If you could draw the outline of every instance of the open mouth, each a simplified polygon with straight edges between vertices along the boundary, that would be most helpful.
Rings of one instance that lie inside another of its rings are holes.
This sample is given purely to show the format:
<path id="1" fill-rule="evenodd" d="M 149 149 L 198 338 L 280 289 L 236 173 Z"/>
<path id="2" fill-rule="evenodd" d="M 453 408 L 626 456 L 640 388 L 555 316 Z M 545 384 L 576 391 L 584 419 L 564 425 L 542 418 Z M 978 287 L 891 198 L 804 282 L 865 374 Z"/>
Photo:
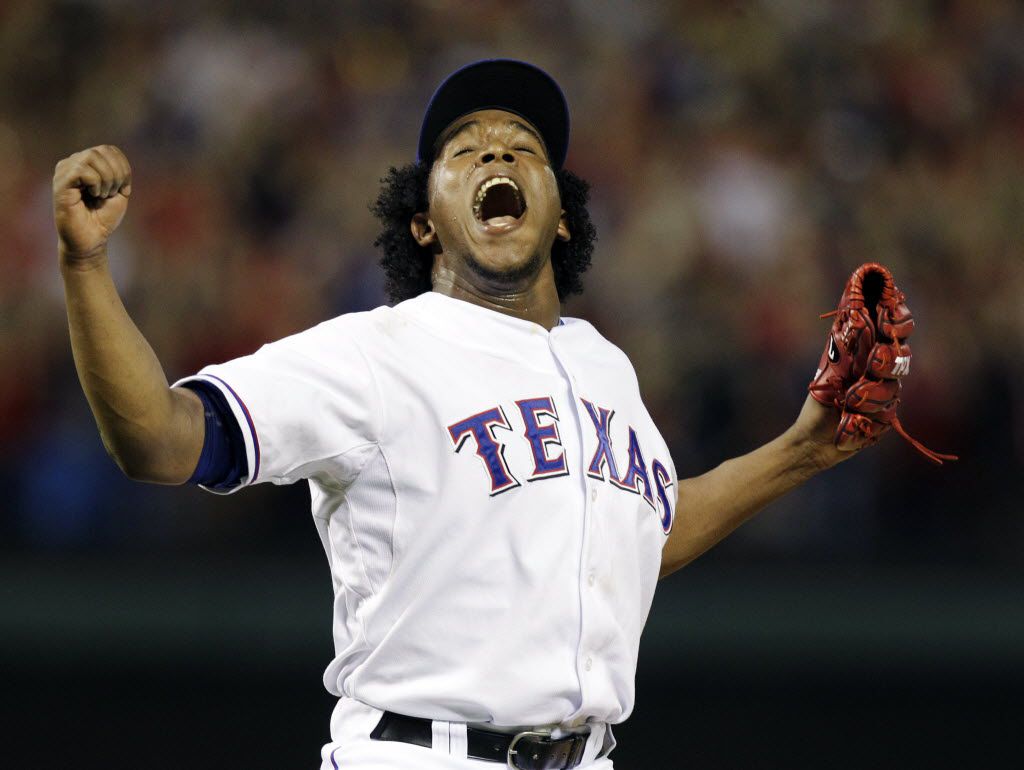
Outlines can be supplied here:
<path id="1" fill-rule="evenodd" d="M 496 176 L 485 180 L 478 189 L 473 204 L 473 213 L 477 220 L 491 227 L 510 227 L 522 217 L 526 210 L 525 200 L 518 186 L 512 179 L 502 176 Z"/>

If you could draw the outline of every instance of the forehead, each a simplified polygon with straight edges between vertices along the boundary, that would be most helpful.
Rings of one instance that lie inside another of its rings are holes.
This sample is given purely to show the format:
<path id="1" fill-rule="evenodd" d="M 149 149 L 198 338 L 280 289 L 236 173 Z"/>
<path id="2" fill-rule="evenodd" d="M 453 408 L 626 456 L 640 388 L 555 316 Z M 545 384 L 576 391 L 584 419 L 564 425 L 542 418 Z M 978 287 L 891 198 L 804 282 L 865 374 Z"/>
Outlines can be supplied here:
<path id="1" fill-rule="evenodd" d="M 521 131 L 531 134 L 544 146 L 543 139 L 538 129 L 527 119 L 515 113 L 498 109 L 484 109 L 465 114 L 450 123 L 439 135 L 436 146 L 438 150 L 453 138 L 464 131 L 480 131 L 484 132 L 505 130 L 510 132 Z"/>

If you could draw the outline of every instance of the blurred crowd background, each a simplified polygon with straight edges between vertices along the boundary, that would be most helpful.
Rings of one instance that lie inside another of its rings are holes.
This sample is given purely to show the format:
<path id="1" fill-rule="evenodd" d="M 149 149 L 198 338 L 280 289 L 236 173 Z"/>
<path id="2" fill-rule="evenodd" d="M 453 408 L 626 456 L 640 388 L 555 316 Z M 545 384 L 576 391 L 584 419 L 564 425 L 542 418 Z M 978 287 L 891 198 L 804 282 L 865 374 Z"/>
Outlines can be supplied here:
<path id="1" fill-rule="evenodd" d="M 9 0 L 0 5 L 0 507 L 0 554 L 53 561 L 80 554 L 102 559 L 189 551 L 276 553 L 303 542 L 302 558 L 317 558 L 305 489 L 253 489 L 227 499 L 127 482 L 105 454 L 75 376 L 66 328 L 50 204 L 50 178 L 57 159 L 96 143 L 118 144 L 134 165 L 133 195 L 126 220 L 110 244 L 113 268 L 129 309 L 172 380 L 333 316 L 385 303 L 369 205 L 387 168 L 412 160 L 422 111 L 438 80 L 461 63 L 487 56 L 511 56 L 539 63 L 560 81 L 570 101 L 574 128 L 567 166 L 590 181 L 599 242 L 583 296 L 570 300 L 565 314 L 585 317 L 631 356 L 651 413 L 668 440 L 681 476 L 696 475 L 777 435 L 795 418 L 829 328 L 817 315 L 834 307 L 846 276 L 861 262 L 875 260 L 891 267 L 915 314 L 914 361 L 900 415 L 909 432 L 930 447 L 963 457 L 938 470 L 895 435 L 779 503 L 708 556 L 716 564 L 918 564 L 922 570 L 968 565 L 1019 574 L 1024 546 L 1024 388 L 1024 5 L 1010 0 L 774 0 L 630 3 L 625 0 L 447 1 L 158 2 Z"/>
<path id="2" fill-rule="evenodd" d="M 538 62 L 561 80 L 575 121 L 568 166 L 592 183 L 592 211 L 601 237 L 584 295 L 568 303 L 567 314 L 585 316 L 633 358 L 651 412 L 669 441 L 681 475 L 695 475 L 774 436 L 794 418 L 829 326 L 816 316 L 834 306 L 845 277 L 864 260 L 884 262 L 908 294 L 919 326 L 901 417 L 911 433 L 936 449 L 962 454 L 962 464 L 937 471 L 895 436 L 741 532 L 728 551 L 746 559 L 751 549 L 798 557 L 1018 559 L 1024 538 L 1019 469 L 1024 451 L 1024 51 L 1024 12 L 1017 2 L 615 2 L 269 2 L 157 3 L 95 2 L 9 2 L 0 7 L 0 233 L 0 353 L 7 376 L 0 381 L 0 443 L 5 541 L 32 548 L 124 548 L 274 530 L 275 496 L 256 493 L 240 504 L 202 496 L 162 495 L 118 479 L 87 413 L 72 367 L 55 256 L 49 186 L 55 160 L 96 143 L 117 143 L 132 161 L 136 180 L 129 215 L 110 245 L 117 281 L 134 316 L 172 380 L 338 314 L 384 303 L 369 205 L 388 166 L 410 162 L 426 99 L 446 72 L 479 56 L 510 55 Z"/>

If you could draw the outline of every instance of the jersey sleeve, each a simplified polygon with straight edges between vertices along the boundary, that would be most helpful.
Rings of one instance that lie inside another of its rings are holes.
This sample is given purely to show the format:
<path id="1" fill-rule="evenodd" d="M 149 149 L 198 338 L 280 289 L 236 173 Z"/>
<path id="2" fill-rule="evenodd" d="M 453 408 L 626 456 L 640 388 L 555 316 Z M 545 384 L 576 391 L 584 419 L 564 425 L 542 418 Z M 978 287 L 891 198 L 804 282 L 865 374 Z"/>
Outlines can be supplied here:
<path id="1" fill-rule="evenodd" d="M 173 384 L 177 387 L 199 382 L 215 387 L 225 399 L 244 439 L 247 471 L 237 484 L 228 488 L 202 488 L 225 495 L 256 482 L 287 484 L 314 477 L 329 477 L 342 484 L 355 480 L 366 454 L 358 450 L 376 445 L 379 434 L 380 397 L 371 367 L 356 338 L 361 332 L 356 323 L 346 323 L 344 316 L 301 333 L 263 346 L 256 353 L 219 364 L 211 365 Z"/>

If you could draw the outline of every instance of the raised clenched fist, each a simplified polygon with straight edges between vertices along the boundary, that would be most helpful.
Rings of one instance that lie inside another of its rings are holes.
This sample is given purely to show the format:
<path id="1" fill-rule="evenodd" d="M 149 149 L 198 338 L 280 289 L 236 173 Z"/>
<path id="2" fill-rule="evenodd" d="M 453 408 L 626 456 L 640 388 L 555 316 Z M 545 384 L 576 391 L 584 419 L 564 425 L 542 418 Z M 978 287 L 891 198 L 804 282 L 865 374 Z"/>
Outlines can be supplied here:
<path id="1" fill-rule="evenodd" d="M 125 213 L 131 189 L 131 168 L 126 157 L 118 148 L 111 145 L 101 145 L 74 154 L 56 164 L 53 182 L 53 200 L 55 221 L 59 239 L 60 259 L 67 264 L 85 260 L 101 252 L 110 236 L 120 223 Z"/>

